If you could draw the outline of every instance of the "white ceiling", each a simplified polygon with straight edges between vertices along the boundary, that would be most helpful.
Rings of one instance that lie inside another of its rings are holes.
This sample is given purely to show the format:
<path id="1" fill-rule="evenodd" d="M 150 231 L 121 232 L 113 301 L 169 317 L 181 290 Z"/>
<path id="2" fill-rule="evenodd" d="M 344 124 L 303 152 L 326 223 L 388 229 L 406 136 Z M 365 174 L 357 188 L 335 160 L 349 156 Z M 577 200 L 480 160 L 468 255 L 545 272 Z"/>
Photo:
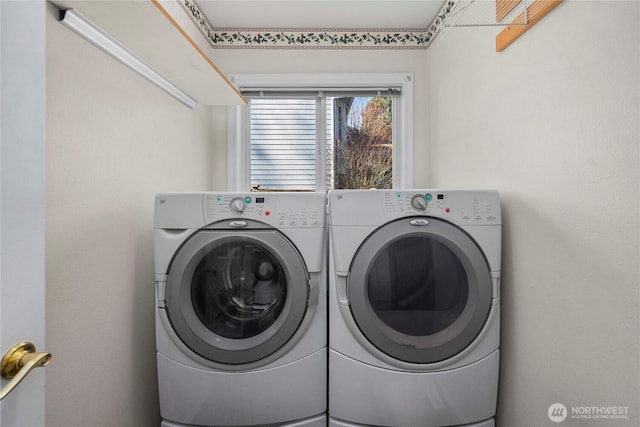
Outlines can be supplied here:
<path id="1" fill-rule="evenodd" d="M 429 26 L 444 3 L 444 0 L 293 0 L 195 0 L 215 28 L 263 29 L 423 29 Z"/>

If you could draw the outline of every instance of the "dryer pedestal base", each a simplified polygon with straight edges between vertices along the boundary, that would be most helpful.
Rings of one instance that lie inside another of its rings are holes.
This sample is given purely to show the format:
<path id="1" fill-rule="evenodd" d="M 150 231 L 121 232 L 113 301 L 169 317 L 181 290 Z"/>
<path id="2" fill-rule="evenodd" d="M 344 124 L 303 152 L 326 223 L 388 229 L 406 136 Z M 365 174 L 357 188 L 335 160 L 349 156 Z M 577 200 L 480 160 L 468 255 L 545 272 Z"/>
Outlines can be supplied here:
<path id="1" fill-rule="evenodd" d="M 499 349 L 473 364 L 450 370 L 434 372 L 404 372 L 397 370 L 383 369 L 359 362 L 330 349 L 329 360 L 329 417 L 355 424 L 332 424 L 338 426 L 364 425 L 440 427 L 459 426 L 491 426 L 482 422 L 490 421 L 495 414 L 497 397 L 499 361 Z"/>
<path id="2" fill-rule="evenodd" d="M 330 418 L 328 422 L 328 427 L 364 427 L 363 425 L 350 423 L 340 420 Z M 495 427 L 495 423 L 493 417 L 492 419 L 486 420 L 478 423 L 466 424 L 462 426 L 446 426 L 449 427 Z"/>

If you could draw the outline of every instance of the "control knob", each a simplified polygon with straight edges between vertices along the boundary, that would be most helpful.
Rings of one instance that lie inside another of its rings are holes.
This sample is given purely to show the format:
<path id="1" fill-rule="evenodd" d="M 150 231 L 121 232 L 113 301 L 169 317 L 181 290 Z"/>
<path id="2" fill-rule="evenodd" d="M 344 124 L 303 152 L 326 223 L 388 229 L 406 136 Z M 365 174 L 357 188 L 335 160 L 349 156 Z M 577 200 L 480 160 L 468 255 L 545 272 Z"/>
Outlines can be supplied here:
<path id="1" fill-rule="evenodd" d="M 411 204 L 414 209 L 419 210 L 426 210 L 427 205 L 427 201 L 423 195 L 414 195 L 411 200 Z"/>
<path id="2" fill-rule="evenodd" d="M 232 199 L 230 203 L 229 207 L 231 211 L 232 212 L 236 214 L 240 214 L 244 212 L 246 205 L 244 200 L 240 197 L 235 197 L 237 198 Z"/>

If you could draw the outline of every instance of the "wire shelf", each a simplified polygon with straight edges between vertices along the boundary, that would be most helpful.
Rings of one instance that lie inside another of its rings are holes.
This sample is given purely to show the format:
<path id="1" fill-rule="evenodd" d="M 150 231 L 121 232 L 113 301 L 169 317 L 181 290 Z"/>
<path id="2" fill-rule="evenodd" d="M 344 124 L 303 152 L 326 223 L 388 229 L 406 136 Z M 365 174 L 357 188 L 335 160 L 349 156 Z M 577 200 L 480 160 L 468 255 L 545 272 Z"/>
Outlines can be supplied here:
<path id="1" fill-rule="evenodd" d="M 444 21 L 441 28 L 441 33 L 443 37 L 450 28 L 455 27 L 500 26 L 523 25 L 527 25 L 529 20 L 527 7 L 530 0 L 460 0 L 455 2 L 455 5 Z"/>

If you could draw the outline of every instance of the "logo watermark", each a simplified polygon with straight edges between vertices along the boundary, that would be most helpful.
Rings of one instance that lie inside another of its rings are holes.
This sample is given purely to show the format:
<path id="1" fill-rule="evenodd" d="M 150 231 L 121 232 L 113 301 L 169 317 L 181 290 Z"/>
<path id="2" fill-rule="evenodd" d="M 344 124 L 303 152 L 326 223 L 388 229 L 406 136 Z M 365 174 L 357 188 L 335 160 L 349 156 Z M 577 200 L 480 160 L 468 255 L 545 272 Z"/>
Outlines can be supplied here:
<path id="1" fill-rule="evenodd" d="M 629 406 L 619 406 L 591 405 L 571 406 L 570 411 L 564 404 L 556 402 L 550 405 L 547 412 L 548 418 L 555 423 L 560 423 L 569 417 L 572 419 L 597 420 L 629 420 Z"/>
<path id="2" fill-rule="evenodd" d="M 566 406 L 561 403 L 554 403 L 549 406 L 547 414 L 550 420 L 556 423 L 562 422 L 566 419 L 568 412 Z"/>

